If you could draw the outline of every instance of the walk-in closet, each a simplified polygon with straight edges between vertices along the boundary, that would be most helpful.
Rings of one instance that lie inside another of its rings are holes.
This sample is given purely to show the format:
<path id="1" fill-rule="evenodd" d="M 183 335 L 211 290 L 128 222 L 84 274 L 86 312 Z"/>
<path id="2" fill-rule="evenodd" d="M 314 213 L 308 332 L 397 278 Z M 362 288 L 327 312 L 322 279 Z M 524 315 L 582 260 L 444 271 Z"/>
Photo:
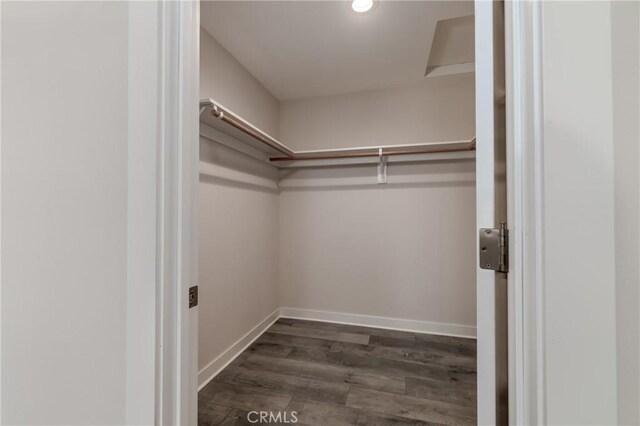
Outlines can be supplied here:
<path id="1" fill-rule="evenodd" d="M 477 416 L 476 319 L 476 116 L 474 3 L 470 1 L 353 1 L 328 2 L 222 1 L 200 3 L 200 146 L 198 213 L 199 284 L 198 357 L 198 423 L 203 425 L 269 423 L 295 423 L 307 425 L 475 424 Z"/>

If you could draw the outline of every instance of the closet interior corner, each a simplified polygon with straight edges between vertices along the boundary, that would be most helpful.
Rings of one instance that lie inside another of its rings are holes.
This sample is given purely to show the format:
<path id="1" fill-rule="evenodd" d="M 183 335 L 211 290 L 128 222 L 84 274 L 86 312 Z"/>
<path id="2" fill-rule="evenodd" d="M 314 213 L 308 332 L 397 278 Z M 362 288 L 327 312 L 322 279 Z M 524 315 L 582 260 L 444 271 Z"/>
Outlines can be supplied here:
<path id="1" fill-rule="evenodd" d="M 200 64 L 200 151 L 198 201 L 199 296 L 198 345 L 198 424 L 247 424 L 254 412 L 279 413 L 278 422 L 311 425 L 363 424 L 476 424 L 476 295 L 474 2 L 470 1 L 373 1 L 371 9 L 361 14 L 351 2 L 201 1 Z"/>

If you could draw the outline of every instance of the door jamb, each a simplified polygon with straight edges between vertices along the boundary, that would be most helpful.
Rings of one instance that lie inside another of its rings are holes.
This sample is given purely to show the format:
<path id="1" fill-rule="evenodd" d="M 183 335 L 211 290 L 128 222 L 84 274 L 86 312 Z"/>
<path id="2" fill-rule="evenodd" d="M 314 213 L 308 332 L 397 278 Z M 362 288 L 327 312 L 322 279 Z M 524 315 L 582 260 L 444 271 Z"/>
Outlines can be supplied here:
<path id="1" fill-rule="evenodd" d="M 542 28 L 541 17 L 542 1 L 527 2 L 506 2 L 505 6 L 507 146 L 507 200 L 510 246 L 509 297 L 508 305 L 509 329 L 509 407 L 511 424 L 546 424 L 544 373 L 545 369 L 544 348 L 545 342 L 544 323 L 543 206 L 542 71 Z"/>
<path id="2" fill-rule="evenodd" d="M 159 137 L 157 187 L 158 196 L 157 257 L 157 277 L 158 288 L 156 333 L 157 337 L 156 368 L 156 403 L 155 424 L 197 424 L 197 329 L 198 307 L 188 309 L 188 288 L 196 284 L 198 271 L 197 240 L 196 235 L 197 223 L 198 145 L 199 122 L 198 113 L 199 63 L 199 1 L 185 1 L 161 2 L 158 69 L 160 74 L 159 95 Z"/>

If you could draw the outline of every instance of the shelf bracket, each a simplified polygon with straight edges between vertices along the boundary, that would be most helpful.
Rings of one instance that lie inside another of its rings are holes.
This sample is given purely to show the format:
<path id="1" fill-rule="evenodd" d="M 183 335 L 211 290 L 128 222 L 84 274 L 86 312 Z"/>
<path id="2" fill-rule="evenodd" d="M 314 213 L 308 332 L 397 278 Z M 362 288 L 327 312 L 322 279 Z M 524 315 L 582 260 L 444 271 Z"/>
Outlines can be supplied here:
<path id="1" fill-rule="evenodd" d="M 222 120 L 224 117 L 224 111 L 219 108 L 218 107 L 217 105 L 213 105 L 211 112 L 212 116 L 218 119 Z"/>
<path id="2" fill-rule="evenodd" d="M 387 182 L 387 157 L 383 155 L 383 151 L 381 147 L 378 152 L 379 152 L 379 159 L 377 175 L 377 183 L 380 184 L 386 184 Z"/>

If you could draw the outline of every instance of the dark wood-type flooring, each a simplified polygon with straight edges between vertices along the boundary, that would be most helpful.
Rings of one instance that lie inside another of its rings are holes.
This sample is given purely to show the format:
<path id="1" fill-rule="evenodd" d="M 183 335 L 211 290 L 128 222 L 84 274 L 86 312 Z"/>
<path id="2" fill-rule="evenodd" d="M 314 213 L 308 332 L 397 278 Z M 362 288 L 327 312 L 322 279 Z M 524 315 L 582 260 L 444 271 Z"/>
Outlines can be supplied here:
<path id="1" fill-rule="evenodd" d="M 286 412 L 291 422 L 291 412 L 297 412 L 298 425 L 338 426 L 343 425 L 463 425 L 476 424 L 476 340 L 311 321 L 282 318 L 199 392 L 198 425 L 248 425 L 247 413 L 254 411 Z"/>

